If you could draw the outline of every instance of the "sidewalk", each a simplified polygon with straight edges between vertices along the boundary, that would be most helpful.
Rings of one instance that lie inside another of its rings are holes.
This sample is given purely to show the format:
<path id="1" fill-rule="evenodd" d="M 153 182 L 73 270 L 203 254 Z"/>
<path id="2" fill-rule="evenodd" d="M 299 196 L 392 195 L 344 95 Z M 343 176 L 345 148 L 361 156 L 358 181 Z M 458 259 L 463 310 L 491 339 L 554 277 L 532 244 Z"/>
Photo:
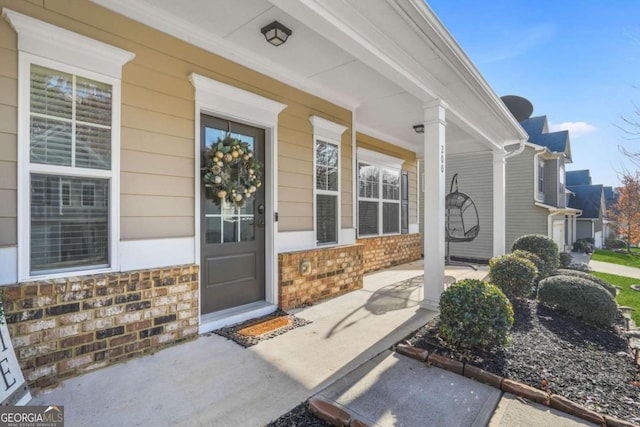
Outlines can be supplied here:
<path id="1" fill-rule="evenodd" d="M 295 315 L 313 322 L 247 349 L 216 335 L 202 336 L 193 341 L 168 348 L 157 353 L 70 379 L 54 390 L 33 399 L 30 405 L 65 405 L 66 426 L 261 426 L 285 413 L 311 396 L 320 393 L 361 412 L 375 426 L 414 425 L 411 420 L 422 420 L 421 426 L 439 420 L 446 426 L 486 425 L 497 404 L 502 413 L 490 426 L 508 426 L 513 417 L 532 422 L 524 425 L 541 426 L 543 411 L 523 415 L 522 409 L 500 397 L 500 391 L 436 368 L 426 368 L 421 364 L 390 352 L 389 347 L 423 325 L 436 314 L 419 308 L 422 293 L 422 262 L 414 262 L 365 276 L 363 289 L 299 311 Z M 484 278 L 486 267 L 477 272 L 465 267 L 448 267 L 446 273 L 457 278 Z M 554 418 L 553 425 L 561 421 Z"/>

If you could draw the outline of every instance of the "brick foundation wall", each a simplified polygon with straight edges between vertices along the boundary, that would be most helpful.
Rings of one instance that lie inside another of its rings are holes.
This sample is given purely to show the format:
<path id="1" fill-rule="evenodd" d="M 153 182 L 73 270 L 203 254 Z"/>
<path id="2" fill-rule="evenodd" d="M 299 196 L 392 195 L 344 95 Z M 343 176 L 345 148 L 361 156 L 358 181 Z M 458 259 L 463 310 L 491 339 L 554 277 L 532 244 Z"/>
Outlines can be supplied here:
<path id="1" fill-rule="evenodd" d="M 25 377 L 34 390 L 56 385 L 60 380 L 99 368 L 197 336 L 198 330 L 198 265 L 187 265 L 160 269 L 39 281 L 4 287 L 5 313 L 13 345 Z"/>
<path id="2" fill-rule="evenodd" d="M 359 244 L 279 254 L 279 307 L 285 310 L 344 294 L 357 289 L 361 289 L 363 285 L 363 246 Z M 308 261 L 311 267 L 309 274 L 305 275 L 301 272 L 301 265 L 302 261 Z"/>
<path id="3" fill-rule="evenodd" d="M 389 236 L 375 237 L 360 239 L 356 242 L 364 246 L 363 260 L 364 262 L 364 273 L 390 267 L 400 264 L 421 259 L 421 254 L 422 236 L 418 233 L 413 234 L 405 234 Z"/>

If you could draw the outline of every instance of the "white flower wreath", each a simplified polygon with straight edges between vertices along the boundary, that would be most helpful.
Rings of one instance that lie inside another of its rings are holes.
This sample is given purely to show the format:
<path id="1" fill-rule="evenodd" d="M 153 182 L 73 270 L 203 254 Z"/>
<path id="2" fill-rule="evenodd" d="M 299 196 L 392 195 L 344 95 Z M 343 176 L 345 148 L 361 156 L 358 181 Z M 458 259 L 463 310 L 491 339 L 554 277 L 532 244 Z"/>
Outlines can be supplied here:
<path id="1" fill-rule="evenodd" d="M 252 196 L 262 184 L 260 175 L 261 163 L 255 159 L 253 151 L 249 148 L 249 144 L 231 136 L 227 136 L 213 145 L 205 152 L 205 165 L 202 169 L 203 173 L 203 182 L 209 189 L 207 196 L 219 205 L 223 202 L 229 203 L 233 206 L 242 207 L 248 198 Z"/>

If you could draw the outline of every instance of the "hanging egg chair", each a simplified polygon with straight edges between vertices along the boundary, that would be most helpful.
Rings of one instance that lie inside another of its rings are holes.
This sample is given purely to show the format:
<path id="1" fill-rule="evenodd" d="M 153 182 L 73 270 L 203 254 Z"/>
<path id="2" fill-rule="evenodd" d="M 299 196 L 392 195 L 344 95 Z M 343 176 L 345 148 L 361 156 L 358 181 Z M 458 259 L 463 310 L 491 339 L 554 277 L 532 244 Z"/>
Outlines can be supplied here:
<path id="1" fill-rule="evenodd" d="M 452 242 L 457 243 L 473 241 L 478 236 L 479 230 L 479 218 L 477 209 L 474 202 L 467 194 L 463 193 L 458 190 L 458 175 L 456 172 L 452 179 L 450 187 L 450 193 L 446 196 L 445 203 L 446 212 L 445 227 L 445 239 L 447 243 L 446 264 L 454 265 L 450 258 L 449 244 Z M 471 264 L 461 263 L 456 264 L 467 265 L 475 269 L 477 268 Z"/>

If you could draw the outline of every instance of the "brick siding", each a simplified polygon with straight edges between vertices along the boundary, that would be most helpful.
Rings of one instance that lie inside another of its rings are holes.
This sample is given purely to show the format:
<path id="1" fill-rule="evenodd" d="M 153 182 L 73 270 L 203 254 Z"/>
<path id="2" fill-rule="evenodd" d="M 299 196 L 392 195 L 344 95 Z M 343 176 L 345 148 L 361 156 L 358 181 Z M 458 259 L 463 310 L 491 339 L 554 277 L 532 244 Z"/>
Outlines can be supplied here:
<path id="1" fill-rule="evenodd" d="M 135 356 L 152 352 L 162 347 L 197 336 L 199 315 L 198 265 L 186 265 L 167 268 L 130 272 L 38 281 L 4 287 L 5 313 L 13 345 L 25 377 L 34 390 L 52 386 L 63 379 L 112 364 Z"/>
<path id="2" fill-rule="evenodd" d="M 363 260 L 365 273 L 421 259 L 422 249 L 422 236 L 418 233 L 413 234 L 403 234 L 399 235 L 365 238 L 359 239 L 356 243 L 364 245 Z"/>
<path id="3" fill-rule="evenodd" d="M 363 245 L 351 245 L 279 254 L 279 307 L 285 310 L 344 294 L 357 289 L 361 289 L 363 285 Z M 309 261 L 311 268 L 309 274 L 303 276 L 300 265 L 304 261 Z"/>

